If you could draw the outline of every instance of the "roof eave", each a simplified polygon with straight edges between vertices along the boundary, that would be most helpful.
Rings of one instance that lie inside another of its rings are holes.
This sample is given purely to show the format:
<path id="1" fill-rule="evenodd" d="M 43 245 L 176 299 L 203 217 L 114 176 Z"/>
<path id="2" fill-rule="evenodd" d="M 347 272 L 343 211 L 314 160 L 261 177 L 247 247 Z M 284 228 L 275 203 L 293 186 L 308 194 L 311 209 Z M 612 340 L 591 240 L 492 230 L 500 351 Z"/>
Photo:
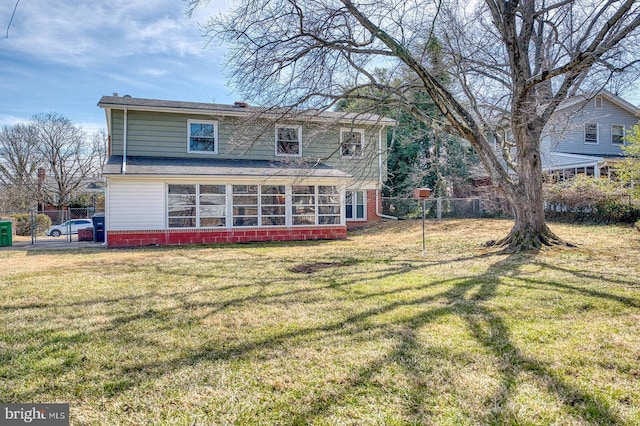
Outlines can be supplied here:
<path id="1" fill-rule="evenodd" d="M 109 109 L 123 109 L 139 111 L 185 114 L 213 115 L 242 118 L 257 115 L 282 117 L 284 115 L 280 112 L 260 111 L 252 108 L 246 109 L 246 108 L 221 105 L 219 109 L 213 108 L 214 104 L 209 108 L 166 106 L 158 106 L 135 104 L 136 98 L 120 98 L 128 100 L 125 102 L 115 102 L 107 100 L 103 97 L 97 104 L 100 108 Z M 316 122 L 348 124 L 364 124 L 386 126 L 394 126 L 396 121 L 386 117 L 364 118 L 356 116 L 352 117 L 333 117 L 323 116 L 319 113 L 315 115 L 308 111 L 302 111 L 296 114 L 288 114 L 292 119 L 304 121 L 306 120 Z"/>

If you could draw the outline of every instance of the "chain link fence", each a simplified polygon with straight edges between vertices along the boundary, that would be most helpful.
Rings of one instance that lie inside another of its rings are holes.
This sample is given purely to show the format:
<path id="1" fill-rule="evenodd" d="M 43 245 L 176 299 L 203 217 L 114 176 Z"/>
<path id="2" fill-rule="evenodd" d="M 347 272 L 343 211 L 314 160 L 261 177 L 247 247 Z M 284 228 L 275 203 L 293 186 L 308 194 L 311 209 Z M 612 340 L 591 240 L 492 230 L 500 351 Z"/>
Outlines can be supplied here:
<path id="1" fill-rule="evenodd" d="M 78 230 L 92 228 L 92 217 L 98 213 L 103 213 L 104 209 L 88 208 L 68 208 L 63 210 L 25 211 L 0 211 L 0 220 L 10 220 L 12 231 L 12 245 L 40 244 L 49 243 L 78 242 Z M 55 227 L 59 232 L 51 232 Z"/>
<path id="2" fill-rule="evenodd" d="M 479 218 L 484 217 L 483 207 L 481 198 L 477 197 L 470 198 L 431 198 L 424 200 L 425 212 L 425 217 L 429 219 L 458 218 Z M 422 218 L 422 205 L 423 201 L 411 198 L 395 197 L 382 197 L 383 214 L 389 215 L 403 219 L 415 219 Z"/>

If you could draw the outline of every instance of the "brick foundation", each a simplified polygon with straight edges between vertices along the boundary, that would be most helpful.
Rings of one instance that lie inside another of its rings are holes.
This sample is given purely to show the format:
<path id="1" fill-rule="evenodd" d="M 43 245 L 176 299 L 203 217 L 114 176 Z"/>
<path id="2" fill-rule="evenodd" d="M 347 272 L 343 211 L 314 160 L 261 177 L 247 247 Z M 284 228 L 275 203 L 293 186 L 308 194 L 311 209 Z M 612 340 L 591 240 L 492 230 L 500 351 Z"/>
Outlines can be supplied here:
<path id="1" fill-rule="evenodd" d="M 347 231 L 346 227 L 306 227 L 284 228 L 250 228 L 217 230 L 191 229 L 174 229 L 158 231 L 107 231 L 108 247 L 129 247 L 153 245 L 174 245 L 197 244 L 255 242 L 274 241 L 322 240 L 339 239 L 346 239 Z"/>

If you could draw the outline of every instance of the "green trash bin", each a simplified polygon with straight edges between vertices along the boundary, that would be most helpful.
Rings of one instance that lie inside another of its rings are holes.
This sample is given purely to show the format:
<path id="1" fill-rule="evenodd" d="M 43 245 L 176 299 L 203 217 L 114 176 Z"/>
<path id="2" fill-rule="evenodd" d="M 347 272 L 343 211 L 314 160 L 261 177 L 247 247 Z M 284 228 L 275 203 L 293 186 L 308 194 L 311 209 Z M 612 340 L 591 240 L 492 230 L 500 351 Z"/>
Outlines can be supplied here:
<path id="1" fill-rule="evenodd" d="M 0 221 L 0 247 L 12 246 L 12 221 Z"/>

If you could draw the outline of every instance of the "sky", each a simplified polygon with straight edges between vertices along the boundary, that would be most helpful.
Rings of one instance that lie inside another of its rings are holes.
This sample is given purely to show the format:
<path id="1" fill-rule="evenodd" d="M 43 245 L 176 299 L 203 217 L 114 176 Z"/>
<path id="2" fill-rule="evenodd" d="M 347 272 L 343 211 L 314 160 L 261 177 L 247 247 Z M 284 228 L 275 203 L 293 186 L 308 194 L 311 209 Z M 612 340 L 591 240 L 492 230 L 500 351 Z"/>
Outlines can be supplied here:
<path id="1" fill-rule="evenodd" d="M 134 97 L 201 102 L 232 103 L 238 99 L 227 86 L 223 67 L 225 51 L 221 46 L 207 45 L 200 28 L 208 18 L 231 8 L 234 0 L 212 0 L 189 20 L 185 13 L 185 3 L 181 0 L 0 0 L 0 125 L 11 125 L 29 120 L 36 113 L 56 112 L 63 115 L 90 133 L 106 127 L 104 111 L 96 105 L 103 95 L 130 95 Z"/>
<path id="2" fill-rule="evenodd" d="M 134 97 L 199 102 L 212 102 L 230 104 L 241 99 L 227 87 L 224 66 L 224 47 L 212 43 L 208 47 L 200 29 L 209 17 L 230 10 L 235 0 L 210 0 L 189 20 L 185 13 L 185 2 L 181 0 L 0 0 L 0 126 L 28 121 L 34 114 L 52 112 L 61 114 L 91 133 L 106 127 L 104 112 L 96 104 L 103 95 L 130 95 Z M 627 100 L 637 106 L 640 101 L 640 91 L 636 90 Z"/>

